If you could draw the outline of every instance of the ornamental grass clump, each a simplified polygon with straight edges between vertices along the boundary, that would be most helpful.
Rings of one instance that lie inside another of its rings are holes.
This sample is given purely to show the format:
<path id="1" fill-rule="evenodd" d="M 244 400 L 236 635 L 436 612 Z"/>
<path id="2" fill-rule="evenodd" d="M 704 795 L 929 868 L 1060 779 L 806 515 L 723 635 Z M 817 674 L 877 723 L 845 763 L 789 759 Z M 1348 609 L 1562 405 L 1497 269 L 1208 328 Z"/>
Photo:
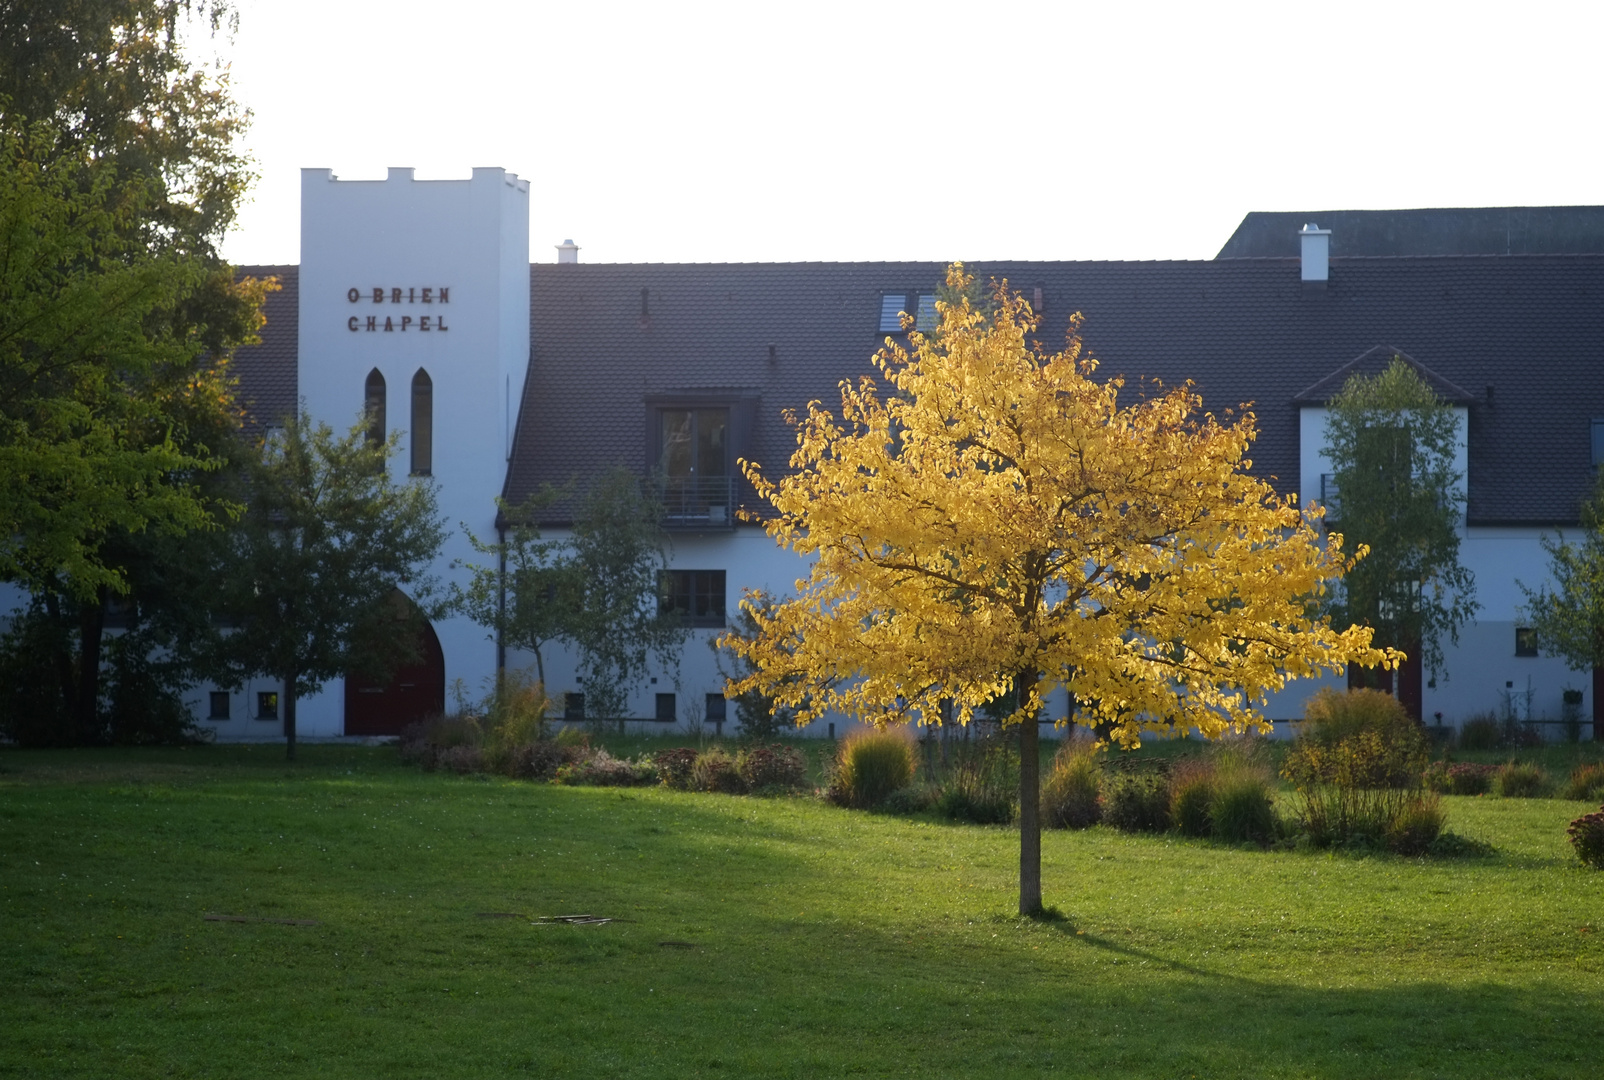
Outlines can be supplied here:
<path id="1" fill-rule="evenodd" d="M 1231 762 L 1216 770 L 1212 786 L 1212 796 L 1208 810 L 1210 833 L 1215 839 L 1230 843 L 1268 844 L 1275 839 L 1280 829 L 1280 823 L 1275 810 L 1270 773 L 1265 766 Z"/>
<path id="2" fill-rule="evenodd" d="M 1101 820 L 1102 748 L 1092 740 L 1071 738 L 1064 740 L 1056 754 L 1042 787 L 1041 810 L 1043 825 L 1055 828 L 1088 828 Z"/>
<path id="3" fill-rule="evenodd" d="M 699 754 L 692 765 L 691 776 L 691 789 L 697 791 L 728 794 L 746 794 L 747 787 L 737 768 L 736 759 L 719 747 L 714 747 Z"/>
<path id="4" fill-rule="evenodd" d="M 1164 832 L 1170 828 L 1170 790 L 1167 774 L 1157 770 L 1115 772 L 1106 782 L 1103 795 L 1103 821 L 1125 832 Z"/>
<path id="5" fill-rule="evenodd" d="M 909 786 L 915 772 L 916 752 L 912 736 L 903 727 L 889 727 L 884 729 L 864 728 L 853 731 L 839 744 L 833 779 L 829 792 L 830 799 L 842 805 L 863 809 L 877 806 L 892 792 Z"/>
<path id="6" fill-rule="evenodd" d="M 956 744 L 953 760 L 940 780 L 935 806 L 942 815 L 952 820 L 981 824 L 1007 824 L 1014 820 L 1018 812 L 1019 759 L 1014 743 L 999 733 Z"/>
<path id="7" fill-rule="evenodd" d="M 1405 815 L 1415 815 L 1418 822 L 1431 819 L 1418 813 L 1427 756 L 1426 737 L 1395 698 L 1375 690 L 1336 691 L 1329 688 L 1313 697 L 1282 771 L 1303 798 L 1297 821 L 1315 846 L 1387 846 L 1393 843 Z"/>
<path id="8" fill-rule="evenodd" d="M 1493 785 L 1498 795 L 1507 798 L 1532 798 L 1540 796 L 1547 787 L 1546 773 L 1538 766 L 1530 763 L 1510 762 L 1497 769 Z"/>
<path id="9" fill-rule="evenodd" d="M 1580 765 L 1575 768 L 1568 779 L 1564 792 L 1565 799 L 1577 801 L 1591 801 L 1604 797 L 1604 763 L 1593 762 Z"/>
<path id="10" fill-rule="evenodd" d="M 1464 722 L 1459 731 L 1458 744 L 1460 749 L 1470 751 L 1493 750 L 1501 746 L 1504 738 L 1504 727 L 1494 715 L 1487 713 L 1474 716 Z"/>
<path id="11" fill-rule="evenodd" d="M 1170 776 L 1170 817 L 1173 827 L 1184 835 L 1198 838 L 1211 836 L 1213 829 L 1212 808 L 1216 793 L 1216 767 L 1212 760 L 1193 758 L 1177 763 Z"/>

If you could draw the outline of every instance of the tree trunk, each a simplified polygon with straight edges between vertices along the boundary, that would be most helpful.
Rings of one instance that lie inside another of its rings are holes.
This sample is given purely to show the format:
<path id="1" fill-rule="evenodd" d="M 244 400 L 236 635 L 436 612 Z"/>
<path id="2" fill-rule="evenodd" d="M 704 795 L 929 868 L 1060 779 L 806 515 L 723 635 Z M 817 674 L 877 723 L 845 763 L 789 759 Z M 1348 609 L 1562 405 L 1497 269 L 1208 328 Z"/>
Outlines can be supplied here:
<path id="1" fill-rule="evenodd" d="M 1039 754 L 1039 726 L 1037 713 L 1033 711 L 1020 724 L 1020 828 L 1021 834 L 1019 914 L 1034 918 L 1042 913 Z M 1038 677 L 1035 671 L 1020 674 L 1015 682 L 1020 703 L 1027 701 L 1034 688 Z"/>
<path id="2" fill-rule="evenodd" d="M 53 733 L 52 745 L 74 745 L 79 741 L 75 725 L 77 681 L 73 655 L 68 647 L 70 636 L 63 632 L 59 596 L 52 588 L 44 591 L 44 606 L 48 617 L 56 680 L 60 691 L 61 710 L 57 717 L 61 727 Z"/>
<path id="3" fill-rule="evenodd" d="M 285 674 L 283 681 L 284 732 L 286 739 L 286 760 L 296 760 L 296 683 L 297 673 L 290 671 Z"/>
<path id="4" fill-rule="evenodd" d="M 103 585 L 96 593 L 94 603 L 84 603 L 79 610 L 79 662 L 73 720 L 79 746 L 98 742 L 98 704 L 102 646 L 108 590 Z"/>

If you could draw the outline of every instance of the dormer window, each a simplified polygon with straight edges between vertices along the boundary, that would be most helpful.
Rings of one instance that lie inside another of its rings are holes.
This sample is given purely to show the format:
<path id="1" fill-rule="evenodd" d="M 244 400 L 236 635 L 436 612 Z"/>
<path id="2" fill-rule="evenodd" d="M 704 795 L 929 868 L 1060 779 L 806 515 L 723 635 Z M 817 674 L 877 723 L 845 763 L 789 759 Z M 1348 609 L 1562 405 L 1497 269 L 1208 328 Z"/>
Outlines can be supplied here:
<path id="1" fill-rule="evenodd" d="M 730 410 L 726 407 L 659 408 L 658 413 L 658 461 L 665 523 L 671 526 L 706 525 L 724 528 L 732 523 L 732 463 L 730 459 Z"/>

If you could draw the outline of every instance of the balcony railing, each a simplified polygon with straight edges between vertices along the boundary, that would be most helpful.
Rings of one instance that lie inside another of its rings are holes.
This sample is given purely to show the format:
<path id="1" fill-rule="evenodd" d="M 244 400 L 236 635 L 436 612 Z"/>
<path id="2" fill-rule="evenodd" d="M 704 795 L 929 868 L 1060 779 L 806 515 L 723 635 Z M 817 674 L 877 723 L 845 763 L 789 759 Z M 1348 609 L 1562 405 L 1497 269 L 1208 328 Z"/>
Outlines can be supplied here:
<path id="1" fill-rule="evenodd" d="M 673 530 L 704 531 L 733 530 L 735 525 L 735 477 L 701 477 L 668 477 L 657 481 L 658 496 L 664 508 L 663 528 Z"/>

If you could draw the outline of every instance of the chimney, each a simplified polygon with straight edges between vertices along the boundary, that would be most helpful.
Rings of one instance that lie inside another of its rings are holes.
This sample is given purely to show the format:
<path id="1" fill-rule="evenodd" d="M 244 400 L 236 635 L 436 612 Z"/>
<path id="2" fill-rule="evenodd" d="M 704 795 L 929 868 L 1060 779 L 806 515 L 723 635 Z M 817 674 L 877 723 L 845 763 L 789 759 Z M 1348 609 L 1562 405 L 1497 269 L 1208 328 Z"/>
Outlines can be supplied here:
<path id="1" fill-rule="evenodd" d="M 1331 229 L 1321 229 L 1313 223 L 1305 225 L 1299 233 L 1301 245 L 1301 280 L 1305 282 L 1326 282 L 1329 278 L 1329 258 Z"/>
<path id="2" fill-rule="evenodd" d="M 558 253 L 557 264 L 577 264 L 579 248 L 571 239 L 565 239 L 562 244 L 555 246 Z"/>

